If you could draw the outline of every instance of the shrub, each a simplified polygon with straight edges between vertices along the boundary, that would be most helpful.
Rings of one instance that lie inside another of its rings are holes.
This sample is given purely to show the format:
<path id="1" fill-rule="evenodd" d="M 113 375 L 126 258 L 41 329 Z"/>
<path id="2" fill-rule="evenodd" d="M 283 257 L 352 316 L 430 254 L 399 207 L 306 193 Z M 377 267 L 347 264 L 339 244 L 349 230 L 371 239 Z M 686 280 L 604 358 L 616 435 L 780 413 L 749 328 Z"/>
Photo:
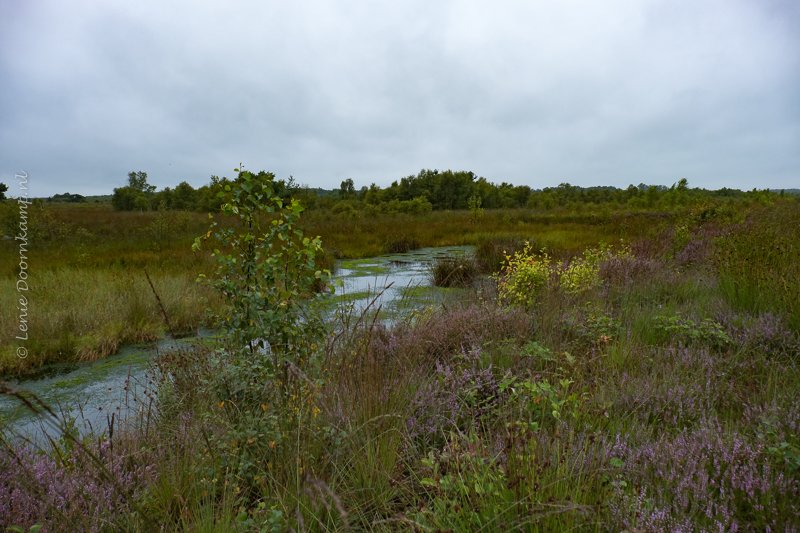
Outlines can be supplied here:
<path id="1" fill-rule="evenodd" d="M 578 341 L 590 347 L 604 347 L 614 340 L 620 328 L 620 323 L 612 316 L 601 310 L 593 308 L 592 306 L 587 306 L 582 312 L 576 313 L 576 316 L 567 318 L 566 324 Z"/>
<path id="2" fill-rule="evenodd" d="M 466 432 L 475 429 L 481 418 L 490 414 L 501 400 L 501 392 L 491 367 L 480 367 L 480 354 L 477 350 L 472 353 L 463 353 L 460 361 L 448 362 L 437 362 L 433 378 L 430 382 L 420 388 L 412 402 L 413 414 L 407 421 L 408 434 L 412 441 L 422 449 L 427 449 L 431 447 L 441 448 L 450 432 Z"/>
<path id="3" fill-rule="evenodd" d="M 530 317 L 520 309 L 498 307 L 489 305 L 466 305 L 453 307 L 437 312 L 420 316 L 414 321 L 395 325 L 391 330 L 376 330 L 370 338 L 370 352 L 374 358 L 406 361 L 413 365 L 433 365 L 434 361 L 446 359 L 467 349 L 480 346 L 489 341 L 522 340 L 531 334 L 531 324 Z"/>
<path id="4" fill-rule="evenodd" d="M 627 449 L 618 459 L 626 483 L 618 485 L 620 498 L 612 507 L 613 516 L 618 522 L 618 529 L 656 531 L 731 531 L 744 530 L 775 531 L 792 530 L 800 516 L 798 481 L 771 467 L 771 458 L 761 443 L 749 441 L 743 434 L 726 431 L 713 419 L 694 431 L 685 430 L 674 436 L 666 435 L 656 441 Z"/>
<path id="5" fill-rule="evenodd" d="M 542 252 L 537 256 L 527 241 L 523 249 L 507 257 L 501 273 L 497 276 L 498 284 L 498 293 L 500 300 L 508 304 L 529 307 L 534 303 L 537 296 L 549 283 L 552 273 L 552 261 L 546 252 Z"/>
<path id="6" fill-rule="evenodd" d="M 578 294 L 600 286 L 602 282 L 601 273 L 601 265 L 611 260 L 620 261 L 631 256 L 630 249 L 626 246 L 616 252 L 606 245 L 588 249 L 582 254 L 561 265 L 554 262 L 546 252 L 534 253 L 530 243 L 526 242 L 525 248 L 507 257 L 500 275 L 496 277 L 498 281 L 498 291 L 502 301 L 515 305 L 530 307 L 544 288 L 550 286 L 557 288 L 568 294 Z"/>
<path id="7" fill-rule="evenodd" d="M 599 286 L 602 281 L 601 272 L 609 270 L 603 266 L 612 263 L 630 262 L 633 258 L 629 247 L 625 246 L 616 251 L 602 243 L 599 247 L 586 249 L 581 256 L 572 259 L 560 273 L 559 278 L 559 286 L 567 293 L 576 294 Z"/>
<path id="8" fill-rule="evenodd" d="M 598 263 L 581 258 L 569 262 L 559 275 L 559 285 L 565 293 L 576 294 L 594 288 L 600 284 L 599 269 Z"/>
<path id="9" fill-rule="evenodd" d="M 631 253 L 625 253 L 623 254 L 615 254 L 605 258 L 600 262 L 599 275 L 600 279 L 604 282 L 612 284 L 623 285 L 630 283 L 635 280 L 655 275 L 660 271 L 661 264 L 657 261 L 653 259 Z"/>
<path id="10" fill-rule="evenodd" d="M 473 434 L 464 436 L 453 433 L 449 435 L 444 451 L 437 453 L 431 452 L 420 461 L 420 491 L 425 493 L 431 501 L 417 512 L 414 517 L 419 529 L 441 531 L 472 531 L 495 530 L 507 525 L 511 528 L 516 514 L 525 515 L 527 509 L 515 509 L 522 506 L 518 501 L 507 474 L 499 463 L 483 448 L 481 440 Z"/>
<path id="11" fill-rule="evenodd" d="M 426 214 L 432 212 L 432 204 L 423 195 L 410 200 L 400 202 L 400 212 L 417 215 Z"/>
<path id="12" fill-rule="evenodd" d="M 295 198 L 288 203 L 278 194 L 272 173 L 255 174 L 238 168 L 239 176 L 232 185 L 224 185 L 226 200 L 222 207 L 222 213 L 235 218 L 239 227 L 222 227 L 214 221 L 205 235 L 195 239 L 193 250 L 199 250 L 203 242 L 212 240 L 218 248 L 213 248 L 212 255 L 217 261 L 217 267 L 210 284 L 228 299 L 229 312 L 219 319 L 240 346 L 249 346 L 252 353 L 258 348 L 265 348 L 271 353 L 274 367 L 282 360 L 298 364 L 300 359 L 306 356 L 321 327 L 320 321 L 305 313 L 306 303 L 314 293 L 319 279 L 329 277 L 330 271 L 317 270 L 317 258 L 323 254 L 320 237 L 308 238 L 296 227 L 303 208 Z"/>
<path id="13" fill-rule="evenodd" d="M 7 442 L 0 443 L 0 525 L 29 528 L 37 524 L 46 524 L 44 530 L 53 531 L 67 525 L 71 530 L 92 531 L 106 530 L 100 524 L 112 522 L 117 516 L 133 511 L 130 496 L 153 476 L 153 465 L 140 459 L 132 461 L 130 456 L 113 448 L 110 440 L 102 440 L 98 445 L 69 448 L 48 454 L 25 447 L 10 448 Z"/>
<path id="14" fill-rule="evenodd" d="M 657 316 L 655 320 L 655 327 L 661 333 L 665 340 L 677 341 L 687 345 L 696 344 L 702 344 L 722 349 L 730 345 L 732 341 L 730 337 L 719 323 L 711 319 L 707 318 L 698 322 L 677 315 Z"/>
<path id="15" fill-rule="evenodd" d="M 341 201 L 334 205 L 331 211 L 335 214 L 338 215 L 350 218 L 357 218 L 359 215 L 359 211 L 357 207 L 353 203 L 349 201 Z"/>

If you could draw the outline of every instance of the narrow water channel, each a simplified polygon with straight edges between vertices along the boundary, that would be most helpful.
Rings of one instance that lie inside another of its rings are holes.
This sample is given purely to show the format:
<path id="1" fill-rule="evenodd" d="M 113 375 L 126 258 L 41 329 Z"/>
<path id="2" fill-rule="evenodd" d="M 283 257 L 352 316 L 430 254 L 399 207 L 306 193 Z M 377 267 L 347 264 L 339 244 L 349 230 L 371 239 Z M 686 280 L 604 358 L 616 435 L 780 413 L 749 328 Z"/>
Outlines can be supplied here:
<path id="1" fill-rule="evenodd" d="M 112 416 L 117 423 L 137 412 L 153 407 L 151 397 L 154 389 L 150 363 L 157 354 L 188 347 L 213 335 L 211 331 L 199 330 L 197 336 L 180 339 L 164 339 L 154 344 L 123 347 L 116 355 L 92 363 L 52 366 L 35 378 L 11 383 L 17 389 L 31 392 L 57 411 L 61 416 L 75 421 L 75 429 L 84 435 L 106 431 Z M 470 246 L 423 248 L 412 252 L 355 260 L 342 260 L 337 265 L 335 293 L 330 296 L 332 309 L 343 309 L 358 313 L 372 303 L 386 320 L 391 320 L 417 307 L 439 302 L 453 295 L 453 289 L 439 289 L 431 286 L 430 267 L 435 258 L 462 255 L 470 252 Z M 38 440 L 47 432 L 52 435 L 54 431 L 43 426 L 40 419 L 14 399 L 0 395 L 0 429 L 12 430 L 15 434 Z"/>

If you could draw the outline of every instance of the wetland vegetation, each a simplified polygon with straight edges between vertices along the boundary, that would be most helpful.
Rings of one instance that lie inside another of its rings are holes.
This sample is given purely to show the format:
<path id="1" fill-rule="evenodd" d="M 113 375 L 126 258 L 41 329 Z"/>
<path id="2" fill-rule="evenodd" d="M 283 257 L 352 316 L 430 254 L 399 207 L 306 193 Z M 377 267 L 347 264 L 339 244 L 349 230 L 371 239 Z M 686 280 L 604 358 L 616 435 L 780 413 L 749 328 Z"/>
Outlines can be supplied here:
<path id="1" fill-rule="evenodd" d="M 7 527 L 103 531 L 329 531 L 626 530 L 631 531 L 794 530 L 800 527 L 800 261 L 800 201 L 767 191 L 701 191 L 682 181 L 671 187 L 579 188 L 566 185 L 541 191 L 490 183 L 470 173 L 424 171 L 387 187 L 356 190 L 352 182 L 325 194 L 276 180 L 271 174 L 242 171 L 232 180 L 216 179 L 203 191 L 156 192 L 138 172 L 114 203 L 36 202 L 30 206 L 30 355 L 20 360 L 14 350 L 16 260 L 12 241 L 5 241 L 0 267 L 0 372 L 9 377 L 35 372 L 47 365 L 104 358 L 125 345 L 212 326 L 226 332 L 207 342 L 161 352 L 152 361 L 151 382 L 130 399 L 149 406 L 123 425 L 113 419 L 90 435 L 76 430 L 76 416 L 64 417 L 23 386 L 0 381 L 0 393 L 39 416 L 52 430 L 49 443 L 26 444 L 6 429 L 0 432 L 0 524 Z M 432 289 L 397 284 L 402 303 L 388 322 L 372 290 L 353 283 L 348 301 L 365 303 L 327 316 L 322 303 L 337 267 L 342 281 L 382 276 L 403 251 L 442 246 L 459 247 L 424 268 L 431 281 L 456 298 L 427 299 Z M 7 232 L 14 233 L 14 205 L 2 205 Z"/>

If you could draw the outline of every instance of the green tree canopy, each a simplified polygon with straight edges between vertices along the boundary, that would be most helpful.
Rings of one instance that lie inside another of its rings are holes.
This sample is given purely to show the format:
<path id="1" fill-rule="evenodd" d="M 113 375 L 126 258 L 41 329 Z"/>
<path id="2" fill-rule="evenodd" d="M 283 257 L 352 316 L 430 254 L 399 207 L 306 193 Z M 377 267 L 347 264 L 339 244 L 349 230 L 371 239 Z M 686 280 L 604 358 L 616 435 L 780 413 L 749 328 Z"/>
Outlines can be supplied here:
<path id="1" fill-rule="evenodd" d="M 152 193 L 155 191 L 156 187 L 147 183 L 147 173 L 143 171 L 132 171 L 128 173 L 129 187 L 136 191 L 147 193 Z"/>

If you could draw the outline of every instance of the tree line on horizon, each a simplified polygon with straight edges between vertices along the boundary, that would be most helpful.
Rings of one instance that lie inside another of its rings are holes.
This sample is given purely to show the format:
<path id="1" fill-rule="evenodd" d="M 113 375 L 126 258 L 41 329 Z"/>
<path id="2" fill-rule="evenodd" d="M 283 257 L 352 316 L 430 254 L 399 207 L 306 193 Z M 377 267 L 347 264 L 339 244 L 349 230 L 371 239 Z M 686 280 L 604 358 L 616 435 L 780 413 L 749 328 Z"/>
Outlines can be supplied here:
<path id="1" fill-rule="evenodd" d="M 363 210 L 420 214 L 436 210 L 515 208 L 529 208 L 545 210 L 580 205 L 600 205 L 636 208 L 661 208 L 681 205 L 704 198 L 730 198 L 751 195 L 784 194 L 755 189 L 745 192 L 737 189 L 723 188 L 716 190 L 689 187 L 686 179 L 682 178 L 671 186 L 638 184 L 622 188 L 611 186 L 594 186 L 584 187 L 563 183 L 557 186 L 539 189 L 503 182 L 496 184 L 470 171 L 436 170 L 423 169 L 418 174 L 405 177 L 382 188 L 374 183 L 357 189 L 352 179 L 344 179 L 338 189 L 328 190 L 300 185 L 291 177 L 287 180 L 277 179 L 273 173 L 264 171 L 255 174 L 257 180 L 269 180 L 276 194 L 286 199 L 297 198 L 308 209 L 327 208 L 339 213 L 356 213 Z M 237 180 L 212 175 L 208 184 L 195 188 L 186 181 L 159 191 L 149 181 L 145 171 L 130 171 L 127 185 L 114 189 L 111 201 L 113 208 L 120 211 L 179 210 L 207 212 L 218 212 L 224 202 L 224 191 Z M 84 196 L 65 193 L 52 196 L 53 201 L 82 202 Z"/>

